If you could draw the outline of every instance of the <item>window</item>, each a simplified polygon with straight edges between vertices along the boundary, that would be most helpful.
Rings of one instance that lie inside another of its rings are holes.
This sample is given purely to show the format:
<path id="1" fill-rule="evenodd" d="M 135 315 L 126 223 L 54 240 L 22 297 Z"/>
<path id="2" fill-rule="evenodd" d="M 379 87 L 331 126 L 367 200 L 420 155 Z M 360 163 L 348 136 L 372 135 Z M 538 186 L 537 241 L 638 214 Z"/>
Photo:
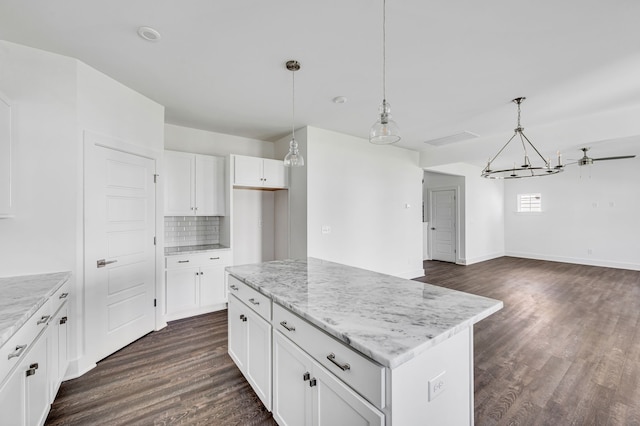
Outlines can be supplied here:
<path id="1" fill-rule="evenodd" d="M 518 194 L 517 199 L 517 211 L 524 213 L 541 212 L 541 194 L 537 193 L 532 194 Z"/>

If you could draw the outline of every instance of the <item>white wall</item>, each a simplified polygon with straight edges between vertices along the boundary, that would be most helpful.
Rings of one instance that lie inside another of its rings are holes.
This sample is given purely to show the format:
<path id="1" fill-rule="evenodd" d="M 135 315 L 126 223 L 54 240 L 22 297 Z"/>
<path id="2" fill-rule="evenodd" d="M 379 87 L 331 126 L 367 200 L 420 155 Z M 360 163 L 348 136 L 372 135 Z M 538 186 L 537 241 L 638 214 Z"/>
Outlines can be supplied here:
<path id="1" fill-rule="evenodd" d="M 77 277 L 76 260 L 78 211 L 77 175 L 80 169 L 76 120 L 76 60 L 0 40 L 0 89 L 13 103 L 17 127 L 15 129 L 14 184 L 15 218 L 0 220 L 0 276 L 22 275 L 66 270 L 74 272 L 74 281 Z"/>
<path id="2" fill-rule="evenodd" d="M 597 162 L 591 167 L 568 166 L 563 173 L 542 178 L 509 180 L 505 182 L 505 243 L 507 255 L 565 262 L 640 270 L 640 158 Z M 542 195 L 543 212 L 539 214 L 516 213 L 516 198 L 518 193 L 538 193 Z M 635 150 L 629 153 L 640 153 L 640 140 Z"/>
<path id="3" fill-rule="evenodd" d="M 463 245 L 464 255 L 460 255 L 460 263 L 471 264 L 498 257 L 503 256 L 505 251 L 504 210 L 504 196 L 503 181 L 481 178 L 481 168 L 466 163 L 455 163 L 428 168 L 427 170 L 463 176 L 465 180 L 464 202 L 465 206 L 464 222 L 465 236 Z"/>
<path id="4" fill-rule="evenodd" d="M 418 166 L 419 154 L 413 151 L 387 146 L 372 145 L 367 140 L 330 131 L 308 127 L 306 136 L 307 212 L 308 255 L 353 266 L 406 277 L 424 276 L 422 266 L 422 171 Z M 322 226 L 330 226 L 331 232 L 327 234 L 321 232 Z"/>

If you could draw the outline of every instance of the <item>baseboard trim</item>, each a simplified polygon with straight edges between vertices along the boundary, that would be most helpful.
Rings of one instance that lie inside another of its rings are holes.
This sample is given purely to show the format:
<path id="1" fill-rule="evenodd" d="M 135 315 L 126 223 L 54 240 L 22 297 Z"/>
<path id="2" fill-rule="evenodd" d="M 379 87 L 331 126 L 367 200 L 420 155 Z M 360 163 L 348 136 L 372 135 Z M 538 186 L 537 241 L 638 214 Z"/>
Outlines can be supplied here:
<path id="1" fill-rule="evenodd" d="M 460 259 L 459 264 L 465 265 L 469 265 L 486 261 L 498 258 L 505 256 L 505 252 L 500 252 L 498 253 L 494 253 L 482 256 L 480 256 L 472 258 Z"/>
<path id="2" fill-rule="evenodd" d="M 593 266 L 640 271 L 640 264 L 617 262 L 607 260 L 578 258 L 557 256 L 551 256 L 533 253 L 507 252 L 505 256 L 549 261 L 584 265 Z"/>

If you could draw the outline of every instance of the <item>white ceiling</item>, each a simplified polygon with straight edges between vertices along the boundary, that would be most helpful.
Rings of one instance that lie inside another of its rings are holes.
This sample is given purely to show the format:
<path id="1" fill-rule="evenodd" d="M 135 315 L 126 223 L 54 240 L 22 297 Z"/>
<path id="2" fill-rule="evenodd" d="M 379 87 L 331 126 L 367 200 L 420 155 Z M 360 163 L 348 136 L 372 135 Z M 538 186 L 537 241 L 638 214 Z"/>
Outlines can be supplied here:
<path id="1" fill-rule="evenodd" d="M 381 0 L 226 0 L 120 0 L 98 1 L 76 0 L 0 0 L 0 39 L 75 57 L 165 106 L 168 123 L 265 140 L 276 140 L 286 135 L 291 129 L 291 73 L 284 68 L 285 61 L 296 58 L 303 66 L 296 74 L 296 127 L 309 125 L 367 138 L 381 99 Z M 435 153 L 448 147 L 433 148 L 423 142 L 469 130 L 482 138 L 456 145 L 471 153 L 485 159 L 510 136 L 517 120 L 512 98 L 526 96 L 522 116 L 524 128 L 553 128 L 559 123 L 577 123 L 582 118 L 640 106 L 640 46 L 637 23 L 640 12 L 638 0 L 484 0 L 425 1 L 421 0 L 387 0 L 387 98 L 404 137 L 398 146 Z M 528 136 L 546 152 L 578 147 L 570 137 L 545 143 Z M 152 44 L 137 37 L 136 29 L 143 25 L 154 27 L 163 35 L 160 41 Z M 333 97 L 347 96 L 346 104 L 333 104 Z M 489 136 L 501 142 L 482 144 Z M 612 154 L 604 149 L 593 156 Z"/>

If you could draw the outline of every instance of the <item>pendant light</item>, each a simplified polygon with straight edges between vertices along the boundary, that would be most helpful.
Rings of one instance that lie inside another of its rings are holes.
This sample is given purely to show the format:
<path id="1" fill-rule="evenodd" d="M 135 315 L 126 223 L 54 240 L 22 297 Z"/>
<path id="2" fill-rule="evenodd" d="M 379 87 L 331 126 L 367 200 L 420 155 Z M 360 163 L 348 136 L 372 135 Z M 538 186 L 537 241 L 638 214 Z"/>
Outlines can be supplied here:
<path id="1" fill-rule="evenodd" d="M 552 167 L 549 158 L 545 159 L 538 150 L 526 136 L 520 122 L 521 112 L 521 104 L 527 98 L 523 97 L 519 97 L 512 100 L 517 106 L 518 115 L 517 118 L 517 126 L 514 130 L 514 134 L 498 152 L 494 157 L 489 160 L 481 175 L 483 177 L 493 179 L 512 179 L 550 175 L 560 173 L 565 169 L 562 163 L 560 152 L 558 152 L 557 166 Z M 496 170 L 492 170 L 491 165 L 517 135 L 522 143 L 523 153 L 523 163 L 517 167 L 515 162 L 512 167 L 503 168 Z M 534 166 L 531 162 L 527 150 L 527 143 L 542 160 L 543 165 Z"/>
<path id="2" fill-rule="evenodd" d="M 386 0 L 383 0 L 383 19 L 382 68 L 382 75 L 383 73 L 382 84 L 383 100 L 379 110 L 380 117 L 370 129 L 369 141 L 373 144 L 392 144 L 398 142 L 401 138 L 399 134 L 399 128 L 395 121 L 391 119 L 391 106 L 386 100 Z"/>
<path id="3" fill-rule="evenodd" d="M 292 72 L 292 138 L 289 145 L 289 150 L 284 159 L 284 165 L 288 167 L 300 167 L 304 166 L 304 161 L 303 156 L 299 153 L 298 144 L 295 138 L 295 72 L 300 69 L 300 63 L 295 60 L 286 61 L 286 68 Z"/>

